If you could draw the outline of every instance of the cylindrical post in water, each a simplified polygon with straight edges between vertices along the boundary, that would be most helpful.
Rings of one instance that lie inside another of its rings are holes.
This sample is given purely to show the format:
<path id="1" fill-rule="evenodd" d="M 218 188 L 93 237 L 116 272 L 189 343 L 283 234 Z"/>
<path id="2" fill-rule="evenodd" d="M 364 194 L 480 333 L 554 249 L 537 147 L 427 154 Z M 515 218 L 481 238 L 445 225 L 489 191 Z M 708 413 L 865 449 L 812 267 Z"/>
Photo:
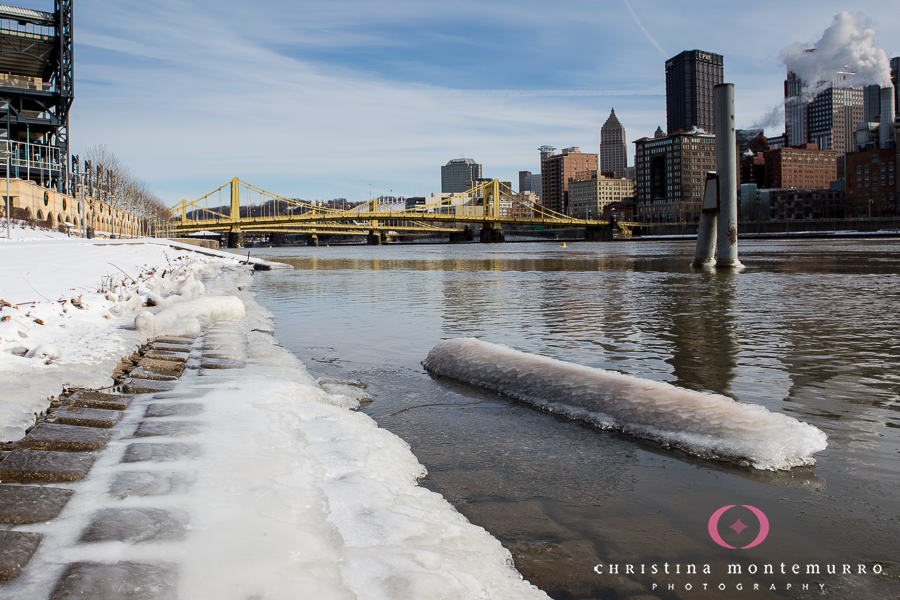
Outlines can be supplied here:
<path id="1" fill-rule="evenodd" d="M 739 267 L 737 236 L 737 175 L 734 100 L 734 84 L 721 84 L 714 87 L 716 151 L 716 169 L 719 187 L 719 209 L 717 224 L 716 267 Z"/>
<path id="2" fill-rule="evenodd" d="M 717 233 L 718 195 L 718 176 L 714 173 L 707 173 L 704 195 L 701 211 L 696 244 L 695 256 L 692 266 L 696 267 L 711 266 L 715 265 L 714 255 L 716 244 Z"/>

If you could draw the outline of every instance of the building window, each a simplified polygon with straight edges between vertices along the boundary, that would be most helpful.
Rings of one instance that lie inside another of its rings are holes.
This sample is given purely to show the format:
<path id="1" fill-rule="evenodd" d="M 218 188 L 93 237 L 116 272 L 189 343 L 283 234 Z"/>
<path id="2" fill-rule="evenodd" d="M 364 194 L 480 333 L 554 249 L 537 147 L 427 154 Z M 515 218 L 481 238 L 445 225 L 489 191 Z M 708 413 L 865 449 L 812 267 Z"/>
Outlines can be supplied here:
<path id="1" fill-rule="evenodd" d="M 884 186 L 886 182 L 886 171 L 885 164 L 881 164 L 881 171 L 880 182 L 882 186 Z"/>

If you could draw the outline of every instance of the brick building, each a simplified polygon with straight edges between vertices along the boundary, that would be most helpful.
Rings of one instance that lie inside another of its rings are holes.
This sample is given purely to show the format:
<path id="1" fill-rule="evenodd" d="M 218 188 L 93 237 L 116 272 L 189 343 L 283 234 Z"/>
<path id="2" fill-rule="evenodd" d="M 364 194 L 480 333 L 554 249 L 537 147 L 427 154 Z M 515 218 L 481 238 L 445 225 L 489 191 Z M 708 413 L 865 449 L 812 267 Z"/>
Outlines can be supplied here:
<path id="1" fill-rule="evenodd" d="M 847 209 L 848 216 L 863 217 L 885 217 L 898 215 L 898 202 L 900 198 L 900 161 L 896 147 L 887 149 L 876 149 L 846 155 L 847 170 L 846 183 Z"/>
<path id="2" fill-rule="evenodd" d="M 594 171 L 598 170 L 598 154 L 582 153 L 578 147 L 572 147 L 562 150 L 560 154 L 552 155 L 542 152 L 541 175 L 541 203 L 543 207 L 561 214 L 567 214 L 568 206 L 569 180 L 575 177 L 576 173 Z"/>
<path id="3" fill-rule="evenodd" d="M 765 188 L 775 189 L 782 188 L 829 189 L 831 182 L 838 180 L 838 173 L 837 162 L 838 152 L 833 150 L 819 150 L 815 144 L 804 144 L 799 146 L 768 150 L 763 153 L 765 172 Z M 742 178 L 742 183 L 751 183 L 751 181 L 744 182 Z"/>

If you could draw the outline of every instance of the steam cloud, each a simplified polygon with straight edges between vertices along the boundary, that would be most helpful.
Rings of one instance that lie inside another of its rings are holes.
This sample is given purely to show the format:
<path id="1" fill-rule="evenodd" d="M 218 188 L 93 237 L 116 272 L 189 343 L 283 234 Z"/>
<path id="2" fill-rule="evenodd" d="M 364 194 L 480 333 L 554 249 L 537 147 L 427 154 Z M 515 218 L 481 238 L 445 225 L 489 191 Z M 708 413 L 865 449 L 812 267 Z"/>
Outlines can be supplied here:
<path id="1" fill-rule="evenodd" d="M 778 131 L 784 129 L 784 107 L 782 103 L 768 109 L 765 114 L 760 117 L 749 129 L 774 130 Z"/>
<path id="2" fill-rule="evenodd" d="M 875 47 L 874 40 L 876 32 L 871 26 L 871 22 L 863 14 L 844 11 L 834 17 L 832 24 L 815 44 L 811 53 L 805 44 L 795 43 L 781 51 L 781 59 L 787 68 L 802 78 L 804 92 L 814 94 L 828 87 L 838 76 L 838 72 L 848 74 L 840 85 L 856 87 L 867 85 L 891 86 L 889 58 L 884 50 Z"/>

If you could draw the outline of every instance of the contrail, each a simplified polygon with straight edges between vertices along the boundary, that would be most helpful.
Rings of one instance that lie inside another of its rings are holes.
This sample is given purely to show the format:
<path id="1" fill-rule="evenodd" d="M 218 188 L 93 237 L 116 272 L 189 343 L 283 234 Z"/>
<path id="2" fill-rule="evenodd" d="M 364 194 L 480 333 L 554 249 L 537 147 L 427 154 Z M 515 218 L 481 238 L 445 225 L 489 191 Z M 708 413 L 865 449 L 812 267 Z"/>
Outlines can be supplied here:
<path id="1" fill-rule="evenodd" d="M 631 13 L 635 20 L 637 24 L 644 34 L 652 44 L 656 47 L 660 54 L 664 59 L 669 58 L 667 54 L 661 47 L 646 28 L 642 24 L 634 11 L 631 6 L 628 0 L 623 0 L 626 6 Z"/>

